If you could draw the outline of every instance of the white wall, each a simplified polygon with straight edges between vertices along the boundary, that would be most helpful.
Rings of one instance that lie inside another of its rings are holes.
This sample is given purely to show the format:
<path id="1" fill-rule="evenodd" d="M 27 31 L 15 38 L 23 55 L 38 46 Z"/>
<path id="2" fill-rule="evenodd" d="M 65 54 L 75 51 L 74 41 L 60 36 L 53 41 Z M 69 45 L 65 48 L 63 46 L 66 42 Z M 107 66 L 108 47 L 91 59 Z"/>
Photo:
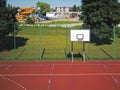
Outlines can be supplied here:
<path id="1" fill-rule="evenodd" d="M 52 17 L 53 19 L 54 15 L 55 17 L 54 12 L 47 12 L 46 15 L 48 17 Z"/>

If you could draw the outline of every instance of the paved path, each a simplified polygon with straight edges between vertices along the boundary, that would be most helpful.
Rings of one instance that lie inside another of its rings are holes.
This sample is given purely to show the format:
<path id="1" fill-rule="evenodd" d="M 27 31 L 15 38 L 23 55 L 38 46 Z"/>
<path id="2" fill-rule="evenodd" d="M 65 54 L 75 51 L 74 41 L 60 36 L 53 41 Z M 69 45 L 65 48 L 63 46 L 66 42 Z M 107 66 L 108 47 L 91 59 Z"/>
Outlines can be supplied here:
<path id="1" fill-rule="evenodd" d="M 72 27 L 82 25 L 82 23 L 77 23 L 73 24 L 43 24 L 40 26 L 44 26 L 55 27 Z M 41 24 L 31 25 L 27 24 L 27 25 L 23 25 L 25 26 L 39 26 Z M 21 26 L 23 26 L 21 23 L 20 27 Z"/>

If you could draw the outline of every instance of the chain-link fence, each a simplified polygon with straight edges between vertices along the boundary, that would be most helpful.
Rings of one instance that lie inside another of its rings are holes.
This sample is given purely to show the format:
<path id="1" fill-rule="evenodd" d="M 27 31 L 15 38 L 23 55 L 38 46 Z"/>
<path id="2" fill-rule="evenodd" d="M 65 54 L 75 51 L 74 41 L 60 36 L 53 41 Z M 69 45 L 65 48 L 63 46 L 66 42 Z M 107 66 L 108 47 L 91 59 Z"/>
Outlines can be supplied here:
<path id="1" fill-rule="evenodd" d="M 71 28 L 65 27 L 55 27 L 43 26 L 45 27 L 37 26 L 21 26 L 20 29 L 19 33 L 16 35 L 11 36 L 3 37 L 0 38 L 0 60 L 22 60 L 71 60 L 71 49 L 72 45 L 70 41 L 70 32 Z M 94 43 L 89 42 L 85 43 L 85 59 L 88 60 L 111 60 L 120 59 L 120 51 L 119 53 L 120 48 L 119 43 L 120 45 L 120 38 L 115 38 L 114 42 L 113 42 L 110 44 L 97 45 Z M 74 60 L 82 60 L 83 58 L 83 42 L 73 42 L 73 54 Z"/>

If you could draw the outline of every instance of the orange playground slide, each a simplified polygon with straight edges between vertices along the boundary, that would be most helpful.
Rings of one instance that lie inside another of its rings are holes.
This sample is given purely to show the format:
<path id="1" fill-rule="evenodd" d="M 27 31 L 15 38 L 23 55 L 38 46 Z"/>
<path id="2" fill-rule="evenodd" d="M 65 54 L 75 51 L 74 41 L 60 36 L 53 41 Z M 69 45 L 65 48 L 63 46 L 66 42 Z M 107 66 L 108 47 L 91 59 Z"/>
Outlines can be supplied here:
<path id="1" fill-rule="evenodd" d="M 27 7 L 23 8 L 20 8 L 18 14 L 16 16 L 17 19 L 25 19 L 26 17 L 27 16 L 28 16 L 36 11 L 37 10 L 33 7 Z"/>

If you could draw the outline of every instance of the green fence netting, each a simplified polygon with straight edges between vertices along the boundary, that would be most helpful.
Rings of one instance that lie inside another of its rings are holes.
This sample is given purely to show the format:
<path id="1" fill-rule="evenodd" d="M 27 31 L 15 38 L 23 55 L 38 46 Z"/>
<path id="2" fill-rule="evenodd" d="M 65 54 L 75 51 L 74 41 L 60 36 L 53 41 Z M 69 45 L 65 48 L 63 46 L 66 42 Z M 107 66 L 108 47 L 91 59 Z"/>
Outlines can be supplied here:
<path id="1" fill-rule="evenodd" d="M 70 36 L 70 32 L 71 28 L 67 27 L 59 27 L 37 26 L 19 26 L 20 30 L 16 36 L 16 34 L 7 36 L 8 37 L 0 37 L 0 61 L 5 61 L 5 60 L 9 61 L 22 60 L 71 60 L 71 47 Z M 113 37 L 115 37 L 112 43 L 110 44 L 96 45 L 95 43 L 89 42 L 85 43 L 85 59 L 88 60 L 119 60 L 120 58 L 120 38 L 118 38 L 115 36 Z M 82 60 L 83 58 L 83 42 L 73 42 L 73 52 L 74 60 Z M 15 33 L 15 30 L 14 31 Z"/>

